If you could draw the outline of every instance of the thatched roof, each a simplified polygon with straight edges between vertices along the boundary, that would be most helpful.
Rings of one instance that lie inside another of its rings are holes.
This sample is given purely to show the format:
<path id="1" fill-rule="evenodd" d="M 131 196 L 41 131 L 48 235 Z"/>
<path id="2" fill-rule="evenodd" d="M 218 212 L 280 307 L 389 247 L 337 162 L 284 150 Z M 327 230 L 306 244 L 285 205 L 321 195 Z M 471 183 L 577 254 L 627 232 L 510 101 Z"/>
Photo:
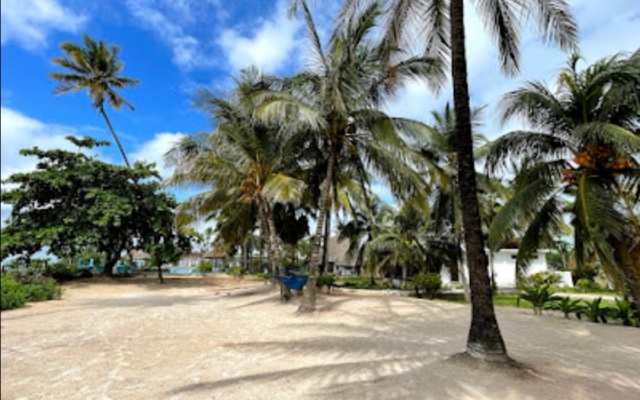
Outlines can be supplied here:
<path id="1" fill-rule="evenodd" d="M 132 253 L 132 259 L 137 260 L 150 260 L 151 258 L 151 256 L 147 253 L 141 250 L 134 250 Z"/>
<path id="2" fill-rule="evenodd" d="M 202 256 L 202 257 L 206 259 L 222 259 L 227 257 L 227 253 L 223 251 L 217 250 L 212 250 L 207 252 Z"/>
<path id="3" fill-rule="evenodd" d="M 355 253 L 351 257 L 347 254 L 349 247 L 349 240 L 345 240 L 339 241 L 337 237 L 330 237 L 328 243 L 328 262 L 333 263 L 336 265 L 354 267 L 357 257 Z"/>

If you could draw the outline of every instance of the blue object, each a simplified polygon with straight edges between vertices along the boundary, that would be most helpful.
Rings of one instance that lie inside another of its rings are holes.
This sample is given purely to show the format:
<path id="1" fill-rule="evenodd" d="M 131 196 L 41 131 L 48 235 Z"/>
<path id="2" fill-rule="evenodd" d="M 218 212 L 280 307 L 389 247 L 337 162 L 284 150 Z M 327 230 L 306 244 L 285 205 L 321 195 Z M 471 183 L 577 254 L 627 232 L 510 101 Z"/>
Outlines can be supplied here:
<path id="1" fill-rule="evenodd" d="M 194 268 L 174 267 L 173 267 L 169 269 L 169 274 L 192 274 L 196 273 Z"/>
<path id="2" fill-rule="evenodd" d="M 291 290 L 301 290 L 307 284 L 308 277 L 303 275 L 297 275 L 293 274 L 286 276 L 275 276 L 276 279 Z"/>

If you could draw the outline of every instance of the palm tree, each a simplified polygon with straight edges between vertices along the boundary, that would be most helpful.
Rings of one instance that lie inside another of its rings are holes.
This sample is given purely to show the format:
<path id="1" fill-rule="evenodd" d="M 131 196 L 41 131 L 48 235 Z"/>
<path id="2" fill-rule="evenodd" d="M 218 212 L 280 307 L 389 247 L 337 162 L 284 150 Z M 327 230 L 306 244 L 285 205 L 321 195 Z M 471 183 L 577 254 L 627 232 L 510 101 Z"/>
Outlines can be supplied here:
<path id="1" fill-rule="evenodd" d="M 198 92 L 197 104 L 210 115 L 217 125 L 217 129 L 209 134 L 204 133 L 184 138 L 167 153 L 167 163 L 177 166 L 174 173 L 167 181 L 166 185 L 204 187 L 208 189 L 183 202 L 179 208 L 181 215 L 192 215 L 184 222 L 190 222 L 198 216 L 220 217 L 229 222 L 229 230 L 239 223 L 238 217 L 251 212 L 251 208 L 257 210 L 263 235 L 268 239 L 269 259 L 273 273 L 280 265 L 280 255 L 278 239 L 274 221 L 273 208 L 275 203 L 296 201 L 300 198 L 305 185 L 303 181 L 293 178 L 290 172 L 297 164 L 298 153 L 293 150 L 300 148 L 298 139 L 286 125 L 269 124 L 253 117 L 255 106 L 249 98 L 254 91 L 269 88 L 275 81 L 270 77 L 261 75 L 254 68 L 242 71 L 235 91 L 229 99 L 217 97 L 204 89 Z M 253 225 L 247 224 L 242 235 L 244 241 L 253 230 Z"/>
<path id="2" fill-rule="evenodd" d="M 472 308 L 472 319 L 467 342 L 467 354 L 477 358 L 500 361 L 509 360 L 495 316 L 488 273 L 488 261 L 485 251 L 477 195 L 477 186 L 473 152 L 473 142 L 466 55 L 464 15 L 464 0 L 392 0 L 387 3 L 388 23 L 382 27 L 382 36 L 391 60 L 402 50 L 411 48 L 416 39 L 424 41 L 424 55 L 451 62 L 451 71 L 457 138 L 459 199 L 464 205 L 462 216 L 470 277 Z M 520 17 L 533 17 L 545 41 L 556 43 L 563 49 L 574 49 L 577 37 L 577 28 L 566 0 L 489 0 L 473 2 L 485 25 L 498 44 L 502 71 L 512 76 L 519 71 L 519 58 Z M 346 0 L 340 13 L 345 20 L 363 5 L 357 0 Z"/>
<path id="3" fill-rule="evenodd" d="M 487 165 L 491 172 L 505 166 L 507 159 L 531 163 L 514 178 L 517 192 L 496 217 L 491 227 L 490 245 L 497 246 L 516 229 L 511 223 L 514 219 L 527 221 L 517 259 L 518 266 L 524 269 L 539 246 L 552 245 L 562 225 L 562 217 L 568 210 L 574 230 L 575 257 L 578 264 L 583 264 L 590 250 L 594 250 L 607 274 L 620 287 L 626 287 L 636 302 L 640 304 L 640 188 L 640 158 L 640 64 L 634 59 L 618 55 L 598 61 L 580 72 L 577 67 L 579 57 L 571 56 L 568 67 L 558 76 L 558 88 L 554 91 L 539 82 L 530 82 L 521 88 L 506 94 L 501 105 L 503 121 L 519 116 L 529 122 L 532 130 L 510 132 L 493 143 L 487 158 Z"/>
<path id="4" fill-rule="evenodd" d="M 305 0 L 292 2 L 292 10 L 302 9 L 311 46 L 312 56 L 308 68 L 285 82 L 286 91 L 266 92 L 261 95 L 263 117 L 283 120 L 293 118 L 307 124 L 307 130 L 318 137 L 326 162 L 326 171 L 319 200 L 313 251 L 310 262 L 309 278 L 299 312 L 309 312 L 315 310 L 315 275 L 318 269 L 322 232 L 327 211 L 328 200 L 338 167 L 344 165 L 344 160 L 351 159 L 350 166 L 361 178 L 361 182 L 367 182 L 366 173 L 372 170 L 375 176 L 385 179 L 395 193 L 424 192 L 424 182 L 411 166 L 411 162 L 419 162 L 416 157 L 412 157 L 398 130 L 399 123 L 378 110 L 384 99 L 385 90 L 392 90 L 398 82 L 411 78 L 434 78 L 428 82 L 437 87 L 442 78 L 441 63 L 426 57 L 416 57 L 403 60 L 385 69 L 380 67 L 384 49 L 370 40 L 371 32 L 379 18 L 381 10 L 377 3 L 360 9 L 333 31 L 326 48 L 322 46 L 312 17 Z"/>
<path id="5" fill-rule="evenodd" d="M 117 110 L 123 105 L 133 111 L 134 107 L 114 90 L 136 86 L 140 81 L 119 75 L 125 64 L 118 60 L 119 47 L 115 45 L 106 46 L 102 39 L 97 42 L 84 33 L 83 38 L 83 46 L 70 42 L 63 42 L 58 46 L 68 56 L 52 58 L 52 63 L 70 71 L 69 73 L 57 72 L 48 75 L 58 83 L 54 92 L 55 95 L 86 89 L 88 94 L 92 101 L 92 107 L 99 111 L 103 117 L 118 147 L 127 167 L 130 167 L 128 159 L 104 109 L 105 100 L 107 100 L 111 107 Z"/>

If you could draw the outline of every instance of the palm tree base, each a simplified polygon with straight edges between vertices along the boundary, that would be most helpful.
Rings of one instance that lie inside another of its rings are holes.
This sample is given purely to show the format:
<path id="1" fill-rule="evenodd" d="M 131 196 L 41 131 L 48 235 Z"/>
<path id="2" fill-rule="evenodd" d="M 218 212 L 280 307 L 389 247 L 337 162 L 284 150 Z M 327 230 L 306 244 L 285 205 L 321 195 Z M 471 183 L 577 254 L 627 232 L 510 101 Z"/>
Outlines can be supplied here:
<path id="1" fill-rule="evenodd" d="M 470 367 L 476 368 L 507 369 L 511 370 L 515 369 L 528 370 L 524 365 L 514 360 L 505 353 L 495 353 L 474 351 L 467 349 L 467 351 L 453 355 L 448 360 L 452 362 L 460 363 Z"/>

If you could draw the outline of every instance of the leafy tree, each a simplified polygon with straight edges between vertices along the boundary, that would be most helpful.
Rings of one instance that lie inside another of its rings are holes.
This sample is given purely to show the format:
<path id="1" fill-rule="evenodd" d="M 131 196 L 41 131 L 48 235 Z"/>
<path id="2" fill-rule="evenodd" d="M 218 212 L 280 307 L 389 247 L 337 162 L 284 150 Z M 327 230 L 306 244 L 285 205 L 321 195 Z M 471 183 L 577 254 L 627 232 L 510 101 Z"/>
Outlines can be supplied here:
<path id="1" fill-rule="evenodd" d="M 638 154 L 640 154 L 640 64 L 634 59 L 617 55 L 596 62 L 583 70 L 577 69 L 578 56 L 571 57 L 567 68 L 559 74 L 557 90 L 550 89 L 540 82 L 531 82 L 521 88 L 506 94 L 502 103 L 502 120 L 521 117 L 529 123 L 531 129 L 511 132 L 496 140 L 492 146 L 487 159 L 487 167 L 493 171 L 504 168 L 506 160 L 529 160 L 529 167 L 520 171 L 515 179 L 517 194 L 505 205 L 492 224 L 489 244 L 497 245 L 518 228 L 511 225 L 514 220 L 525 221 L 525 229 L 516 263 L 524 269 L 538 248 L 549 245 L 560 230 L 564 214 L 569 214 L 574 230 L 574 255 L 578 265 L 583 267 L 592 252 L 597 256 L 607 274 L 620 288 L 626 287 L 636 302 L 640 302 L 640 246 L 636 245 L 640 234 L 640 174 Z"/>
<path id="2" fill-rule="evenodd" d="M 59 46 L 66 56 L 53 58 L 52 63 L 70 71 L 52 73 L 48 76 L 58 83 L 54 93 L 59 94 L 87 89 L 87 93 L 93 102 L 92 107 L 99 111 L 103 117 L 128 168 L 130 166 L 128 159 L 104 109 L 105 100 L 117 111 L 123 104 L 133 111 L 133 106 L 114 90 L 136 86 L 140 81 L 119 75 L 125 64 L 118 59 L 120 48 L 115 45 L 107 46 L 101 39 L 97 42 L 85 34 L 81 45 L 70 42 L 62 42 Z"/>
<path id="3" fill-rule="evenodd" d="M 158 173 L 151 166 L 136 162 L 131 169 L 105 163 L 83 153 L 60 150 L 45 151 L 35 148 L 20 151 L 23 156 L 36 156 L 38 160 L 35 172 L 13 174 L 2 183 L 17 186 L 3 193 L 3 202 L 13 206 L 7 226 L 2 230 L 2 256 L 29 254 L 48 246 L 50 252 L 61 258 L 68 259 L 80 254 L 90 245 L 105 255 L 105 274 L 110 275 L 123 250 L 144 247 L 148 243 L 158 243 L 161 237 L 170 237 L 168 221 L 173 219 L 172 210 L 177 203 L 170 195 L 159 191 Z M 81 139 L 70 136 L 66 138 L 84 151 L 109 144 L 86 137 Z"/>
<path id="4" fill-rule="evenodd" d="M 305 125 L 304 130 L 312 135 L 322 150 L 326 165 L 319 197 L 313 248 L 310 261 L 309 278 L 298 312 L 310 312 L 315 310 L 316 288 L 315 277 L 320 261 L 321 239 L 327 213 L 332 185 L 339 168 L 351 168 L 358 173 L 361 182 L 369 183 L 368 172 L 388 182 L 394 193 L 424 192 L 424 182 L 410 165 L 418 161 L 409 150 L 401 134 L 403 121 L 393 119 L 379 110 L 386 94 L 408 79 L 425 79 L 436 88 L 442 80 L 442 64 L 428 57 L 405 58 L 384 68 L 381 60 L 386 49 L 371 41 L 371 34 L 382 13 L 378 2 L 359 9 L 332 32 L 326 47 L 322 45 L 306 0 L 292 1 L 291 12 L 302 11 L 310 44 L 311 55 L 309 64 L 305 70 L 285 81 L 283 91 L 265 91 L 259 95 L 262 101 L 259 111 L 264 118 L 280 121 L 296 120 Z"/>

